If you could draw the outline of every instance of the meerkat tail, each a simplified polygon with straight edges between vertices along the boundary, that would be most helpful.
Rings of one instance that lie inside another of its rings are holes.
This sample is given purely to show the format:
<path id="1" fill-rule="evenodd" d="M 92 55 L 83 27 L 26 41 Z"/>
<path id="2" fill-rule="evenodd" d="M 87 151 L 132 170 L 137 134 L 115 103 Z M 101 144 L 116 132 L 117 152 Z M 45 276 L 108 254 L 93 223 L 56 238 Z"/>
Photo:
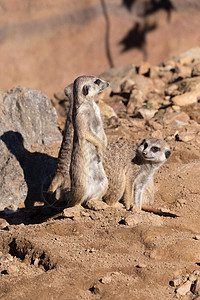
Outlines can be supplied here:
<path id="1" fill-rule="evenodd" d="M 142 209 L 143 211 L 153 213 L 160 216 L 170 217 L 175 218 L 180 216 L 177 215 L 169 212 L 165 212 L 159 209 L 157 209 L 144 205 L 142 205 Z"/>

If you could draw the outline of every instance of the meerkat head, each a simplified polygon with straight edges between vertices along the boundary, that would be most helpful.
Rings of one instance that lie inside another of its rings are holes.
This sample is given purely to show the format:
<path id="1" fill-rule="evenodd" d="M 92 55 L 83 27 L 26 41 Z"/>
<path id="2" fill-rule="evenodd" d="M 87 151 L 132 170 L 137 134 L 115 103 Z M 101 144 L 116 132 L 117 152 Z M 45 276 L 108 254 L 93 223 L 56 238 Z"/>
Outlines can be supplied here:
<path id="1" fill-rule="evenodd" d="M 68 85 L 64 90 L 65 95 L 70 99 L 73 99 L 73 83 L 72 83 Z"/>
<path id="2" fill-rule="evenodd" d="M 164 141 L 160 139 L 151 138 L 147 138 L 143 140 L 142 143 L 137 146 L 137 150 L 136 151 L 139 156 L 144 160 L 147 161 L 154 163 L 163 163 L 168 159 L 171 154 L 170 148 L 168 144 Z"/>
<path id="3" fill-rule="evenodd" d="M 85 75 L 78 77 L 74 82 L 74 94 L 78 92 L 78 96 L 83 99 L 87 97 L 93 97 L 101 92 L 106 88 L 108 87 L 109 83 L 95 76 L 85 76 Z"/>

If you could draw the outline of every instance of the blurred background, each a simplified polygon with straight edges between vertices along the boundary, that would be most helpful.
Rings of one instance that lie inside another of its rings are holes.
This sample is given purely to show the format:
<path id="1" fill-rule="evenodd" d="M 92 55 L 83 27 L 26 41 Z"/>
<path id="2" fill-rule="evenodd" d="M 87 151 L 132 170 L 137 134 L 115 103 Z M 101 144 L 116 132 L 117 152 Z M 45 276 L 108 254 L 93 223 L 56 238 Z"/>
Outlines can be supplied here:
<path id="1" fill-rule="evenodd" d="M 63 0 L 0 0 L 0 59 L 1 63 L 0 82 L 0 89 L 9 89 L 17 85 L 22 85 L 27 87 L 39 89 L 50 97 L 57 91 L 62 91 L 66 85 L 73 81 L 75 77 L 84 74 L 98 75 L 111 67 L 130 64 L 138 64 L 143 61 L 147 61 L 154 65 L 174 55 L 200 45 L 200 0 L 83 0 L 79 1 Z"/>

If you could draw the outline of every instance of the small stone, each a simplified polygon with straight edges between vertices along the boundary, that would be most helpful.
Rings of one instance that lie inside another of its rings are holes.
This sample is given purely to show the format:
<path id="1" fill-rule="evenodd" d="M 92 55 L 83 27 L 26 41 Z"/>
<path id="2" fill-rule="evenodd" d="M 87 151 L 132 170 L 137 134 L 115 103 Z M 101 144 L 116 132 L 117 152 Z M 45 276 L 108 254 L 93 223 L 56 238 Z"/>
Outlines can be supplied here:
<path id="1" fill-rule="evenodd" d="M 190 117 L 184 112 L 173 112 L 171 113 L 165 113 L 162 118 L 165 125 L 171 125 L 169 126 L 177 125 L 181 126 L 183 125 L 187 125 L 190 120 Z"/>
<path id="2" fill-rule="evenodd" d="M 187 56 L 183 57 L 182 56 L 179 60 L 180 63 L 184 65 L 185 64 L 190 64 L 191 62 L 191 57 Z"/>
<path id="3" fill-rule="evenodd" d="M 184 106 L 196 103 L 198 100 L 199 95 L 200 97 L 200 91 L 196 91 L 192 92 L 187 92 L 181 95 L 175 96 L 172 100 L 175 105 Z"/>
<path id="4" fill-rule="evenodd" d="M 176 112 L 180 112 L 181 110 L 180 106 L 174 105 L 173 104 L 172 109 Z"/>
<path id="5" fill-rule="evenodd" d="M 146 268 L 148 266 L 146 264 L 140 263 L 141 264 L 137 264 L 136 267 L 137 268 Z"/>
<path id="6" fill-rule="evenodd" d="M 196 235 L 195 235 L 194 239 L 196 240 L 200 240 L 200 234 Z"/>
<path id="7" fill-rule="evenodd" d="M 121 92 L 130 92 L 132 91 L 135 84 L 134 80 L 133 80 L 130 78 L 129 78 L 122 82 L 121 86 L 120 84 Z"/>
<path id="8" fill-rule="evenodd" d="M 175 84 L 170 85 L 165 91 L 165 94 L 170 96 L 173 95 L 174 92 L 178 90 L 178 86 Z"/>
<path id="9" fill-rule="evenodd" d="M 145 108 L 139 108 L 141 109 L 137 110 L 137 112 L 136 116 L 141 116 L 143 119 L 148 120 L 152 119 L 158 111 L 158 110 L 151 108 L 153 109 L 149 108 L 151 109 Z"/>
<path id="10" fill-rule="evenodd" d="M 102 278 L 99 280 L 102 284 L 109 284 L 111 281 L 111 277 L 110 276 L 106 276 Z"/>
<path id="11" fill-rule="evenodd" d="M 9 223 L 4 219 L 0 219 L 0 229 L 4 229 L 9 226 Z"/>
<path id="12" fill-rule="evenodd" d="M 138 72 L 140 75 L 144 75 L 148 73 L 149 73 L 150 69 L 151 66 L 149 62 L 143 62 L 139 65 Z"/>
<path id="13" fill-rule="evenodd" d="M 192 69 L 192 76 L 200 76 L 200 63 L 199 63 L 195 65 L 194 65 Z"/>
<path id="14" fill-rule="evenodd" d="M 72 219 L 76 217 L 79 217 L 80 215 L 80 211 L 83 210 L 82 206 L 80 205 L 78 205 L 76 206 L 64 209 L 63 212 L 63 216 L 67 218 L 72 218 Z"/>
<path id="15" fill-rule="evenodd" d="M 7 269 L 8 274 L 13 275 L 17 275 L 19 271 L 19 268 L 15 265 L 9 265 Z"/>
<path id="16" fill-rule="evenodd" d="M 193 281 L 197 280 L 197 275 L 193 273 L 191 274 L 190 274 L 189 279 L 191 282 L 195 282 Z"/>
<path id="17" fill-rule="evenodd" d="M 96 200 L 90 200 L 85 204 L 85 208 L 90 209 L 95 211 L 104 210 L 108 208 L 108 206 L 105 202 Z"/>
<path id="18" fill-rule="evenodd" d="M 192 289 L 192 293 L 196 295 L 200 295 L 200 279 L 197 279 L 192 286 L 191 291 Z"/>
<path id="19" fill-rule="evenodd" d="M 183 281 L 183 278 L 181 277 L 177 278 L 172 279 L 170 282 L 169 281 L 170 286 L 176 287 L 180 285 Z"/>
<path id="20" fill-rule="evenodd" d="M 182 133 L 178 133 L 178 140 L 184 142 L 188 142 L 194 139 L 196 137 L 194 136 L 196 135 L 187 133 L 183 132 L 180 132 Z"/>
<path id="21" fill-rule="evenodd" d="M 160 130 L 155 130 L 154 132 L 153 130 L 151 137 L 154 138 L 159 139 L 163 139 L 164 137 L 163 132 Z"/>
<path id="22" fill-rule="evenodd" d="M 119 222 L 125 222 L 122 224 L 130 226 L 134 226 L 138 224 L 139 223 L 143 222 L 143 218 L 144 219 L 142 214 L 138 213 L 134 213 L 136 214 L 129 216 L 124 219 L 123 219 Z"/>
<path id="23" fill-rule="evenodd" d="M 16 213 L 18 210 L 18 206 L 14 204 L 13 204 L 9 205 L 9 206 L 4 208 L 4 210 L 5 214 L 9 215 L 10 214 Z"/>
<path id="24" fill-rule="evenodd" d="M 186 295 L 190 290 L 192 282 L 191 284 L 191 281 L 187 280 L 189 281 L 187 281 L 182 285 L 176 289 L 176 293 L 182 296 Z"/>
<path id="25" fill-rule="evenodd" d="M 106 104 L 103 100 L 99 100 L 97 103 L 100 109 L 102 118 L 104 119 L 108 119 L 112 117 L 115 117 L 117 120 L 118 118 L 114 110 L 110 105 Z"/>
<path id="26" fill-rule="evenodd" d="M 34 262 L 34 266 L 37 267 L 38 267 L 39 259 L 37 257 Z"/>

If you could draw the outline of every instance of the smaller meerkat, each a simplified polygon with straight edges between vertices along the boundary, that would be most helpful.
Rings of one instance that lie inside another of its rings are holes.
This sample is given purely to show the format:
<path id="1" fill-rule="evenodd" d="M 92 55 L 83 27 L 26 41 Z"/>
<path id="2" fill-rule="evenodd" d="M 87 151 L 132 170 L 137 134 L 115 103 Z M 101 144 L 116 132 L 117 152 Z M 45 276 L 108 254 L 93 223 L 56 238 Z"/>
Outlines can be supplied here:
<path id="1" fill-rule="evenodd" d="M 107 145 L 107 139 L 104 130 L 99 107 L 94 101 L 94 97 L 102 91 L 108 86 L 108 82 L 100 79 L 95 76 L 80 76 L 74 81 L 73 94 L 73 104 L 72 119 L 74 130 L 73 148 L 72 150 L 70 170 L 71 185 L 70 198 L 70 205 L 84 204 L 89 200 L 100 200 L 107 190 L 108 182 L 103 166 L 103 155 Z"/>
<path id="2" fill-rule="evenodd" d="M 58 157 L 55 175 L 49 187 L 45 197 L 45 202 L 49 203 L 54 202 L 57 200 L 55 199 L 63 198 L 63 196 L 66 192 L 70 190 L 70 185 L 71 185 L 69 172 L 71 159 L 73 136 L 74 135 L 72 121 L 73 96 L 73 82 L 66 87 L 64 91 L 66 96 L 68 97 L 70 104 L 65 125 L 65 128 L 62 142 Z"/>
<path id="3" fill-rule="evenodd" d="M 155 172 L 169 157 L 171 153 L 169 145 L 163 140 L 151 138 L 146 138 L 136 148 L 129 144 L 118 143 L 109 145 L 106 152 L 104 162 L 105 169 L 109 184 L 107 191 L 103 198 L 104 201 L 109 205 L 114 205 L 120 200 L 122 200 L 127 210 L 131 209 L 134 204 L 139 208 L 148 209 L 142 206 L 143 195 L 148 183 L 152 183 L 150 188 L 152 191 L 153 177 Z"/>

